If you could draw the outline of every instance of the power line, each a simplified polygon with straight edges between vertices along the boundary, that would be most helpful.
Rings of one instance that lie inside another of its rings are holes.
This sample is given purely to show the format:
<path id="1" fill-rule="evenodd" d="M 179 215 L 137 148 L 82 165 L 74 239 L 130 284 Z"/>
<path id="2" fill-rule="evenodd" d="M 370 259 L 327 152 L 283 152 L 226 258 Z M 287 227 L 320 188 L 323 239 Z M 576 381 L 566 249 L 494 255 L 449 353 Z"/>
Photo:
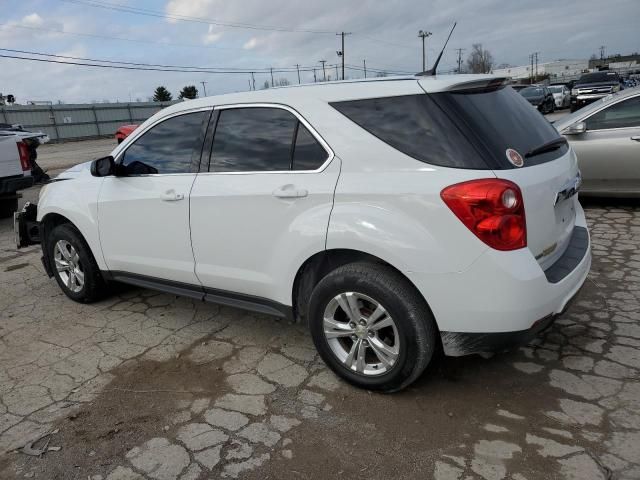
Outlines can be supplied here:
<path id="1" fill-rule="evenodd" d="M 57 60 L 50 58 L 36 58 L 17 55 L 12 55 L 0 54 L 0 58 L 5 58 L 46 63 L 50 63 L 66 65 L 105 68 L 139 71 L 154 71 L 165 72 L 188 73 L 225 74 L 234 74 L 269 73 L 290 73 L 296 70 L 286 69 L 270 69 L 267 71 L 256 71 L 255 69 L 235 70 L 229 70 L 199 69 L 192 67 L 194 69 L 166 68 L 122 65 L 118 65 L 111 63 L 107 64 L 62 60 Z M 300 69 L 306 71 L 313 70 L 310 68 Z"/>
<path id="2" fill-rule="evenodd" d="M 181 21 L 221 26 L 233 28 L 294 33 L 331 34 L 334 32 L 328 31 L 292 28 L 280 26 L 255 24 L 238 22 L 228 22 L 215 19 L 175 14 L 169 14 L 155 10 L 143 8 L 134 7 L 95 0 L 59 0 L 63 2 L 121 12 L 127 13 Z"/>
<path id="3" fill-rule="evenodd" d="M 251 69 L 239 67 L 214 67 L 192 66 L 144 63 L 121 61 L 62 55 L 31 51 L 1 48 L 0 51 L 48 57 L 76 60 L 87 62 L 95 62 L 119 65 L 127 65 L 145 67 L 156 67 L 164 69 L 188 69 L 185 71 L 204 71 L 208 72 L 221 70 L 230 72 L 237 71 L 240 73 L 266 73 L 270 72 L 271 68 L 255 68 Z M 294 68 L 282 67 L 273 70 L 277 72 L 282 73 L 297 71 Z M 302 70 L 308 70 L 312 67 L 302 67 Z"/>
<path id="4" fill-rule="evenodd" d="M 4 23 L 0 23 L 0 26 L 48 32 L 92 38 L 115 40 L 136 43 L 142 43 L 159 45 L 164 46 L 169 46 L 187 48 L 202 48 L 209 49 L 232 50 L 245 50 L 240 47 L 224 47 L 207 45 L 187 44 L 154 41 L 150 40 L 125 38 L 125 37 L 110 36 L 80 32 L 73 32 L 64 30 L 39 27 L 34 27 L 23 25 L 17 25 Z"/>

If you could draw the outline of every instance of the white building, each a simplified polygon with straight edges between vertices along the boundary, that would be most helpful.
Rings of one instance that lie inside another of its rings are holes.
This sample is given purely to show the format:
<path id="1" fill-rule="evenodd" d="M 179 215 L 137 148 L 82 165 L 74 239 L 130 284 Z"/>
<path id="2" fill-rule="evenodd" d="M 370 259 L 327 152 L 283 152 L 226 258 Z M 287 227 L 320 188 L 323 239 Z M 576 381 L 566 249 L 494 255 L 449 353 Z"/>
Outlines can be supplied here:
<path id="1" fill-rule="evenodd" d="M 549 79 L 552 83 L 558 81 L 575 79 L 585 72 L 589 71 L 588 64 L 588 60 L 557 60 L 549 62 L 538 63 L 537 68 L 537 72 L 538 76 L 549 75 Z M 531 77 L 531 65 L 516 66 L 494 69 L 492 73 L 498 75 L 510 77 L 515 80 L 520 79 L 525 79 Z M 536 66 L 534 63 L 533 68 L 534 75 L 536 71 Z"/>

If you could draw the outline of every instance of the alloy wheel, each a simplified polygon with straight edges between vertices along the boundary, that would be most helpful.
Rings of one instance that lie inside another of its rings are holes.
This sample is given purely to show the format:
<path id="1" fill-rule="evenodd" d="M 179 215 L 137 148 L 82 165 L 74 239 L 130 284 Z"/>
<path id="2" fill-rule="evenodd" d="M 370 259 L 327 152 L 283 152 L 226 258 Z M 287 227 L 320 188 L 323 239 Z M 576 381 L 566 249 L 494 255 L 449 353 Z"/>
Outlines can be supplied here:
<path id="1" fill-rule="evenodd" d="M 354 292 L 345 292 L 337 295 L 328 303 L 324 313 L 323 322 L 323 329 L 325 338 L 333 353 L 344 366 L 350 370 L 365 376 L 375 376 L 383 374 L 392 369 L 398 358 L 400 350 L 400 344 L 397 326 L 392 317 L 380 303 L 366 295 Z"/>
<path id="2" fill-rule="evenodd" d="M 76 293 L 80 292 L 84 286 L 85 280 L 84 272 L 77 252 L 71 243 L 65 240 L 60 240 L 55 244 L 54 251 L 54 260 L 56 269 L 60 278 L 65 285 L 71 292 Z"/>

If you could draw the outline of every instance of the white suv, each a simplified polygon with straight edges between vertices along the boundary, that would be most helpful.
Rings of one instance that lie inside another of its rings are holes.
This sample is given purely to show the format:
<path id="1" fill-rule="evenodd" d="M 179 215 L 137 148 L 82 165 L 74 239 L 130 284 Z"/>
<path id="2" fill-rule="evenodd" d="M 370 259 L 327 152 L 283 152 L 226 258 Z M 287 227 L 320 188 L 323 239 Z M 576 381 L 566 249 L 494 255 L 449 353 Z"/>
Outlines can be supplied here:
<path id="1" fill-rule="evenodd" d="M 560 314 L 585 281 L 591 260 L 585 217 L 576 196 L 580 180 L 575 154 L 549 123 L 499 77 L 460 75 L 330 83 L 208 97 L 171 106 L 150 118 L 107 157 L 70 169 L 41 191 L 38 207 L 31 205 L 15 220 L 19 246 L 41 241 L 45 268 L 71 299 L 86 303 L 100 298 L 112 280 L 260 312 L 308 321 L 317 350 L 327 364 L 349 382 L 370 389 L 397 391 L 414 381 L 441 347 L 447 356 L 502 350 L 531 338 Z"/>

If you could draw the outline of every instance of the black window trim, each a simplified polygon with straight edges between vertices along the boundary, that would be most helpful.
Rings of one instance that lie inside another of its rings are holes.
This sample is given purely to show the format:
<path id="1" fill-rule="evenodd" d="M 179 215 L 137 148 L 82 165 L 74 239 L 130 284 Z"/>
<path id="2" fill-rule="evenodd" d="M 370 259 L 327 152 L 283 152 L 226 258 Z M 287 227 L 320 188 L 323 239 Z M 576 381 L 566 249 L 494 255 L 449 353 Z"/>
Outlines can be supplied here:
<path id="1" fill-rule="evenodd" d="M 145 127 L 144 130 L 137 131 L 137 128 L 134 132 L 135 134 L 122 150 L 116 153 L 115 158 L 115 163 L 121 165 L 127 150 L 141 137 L 156 126 L 170 119 L 183 115 L 201 112 L 209 112 L 210 114 L 206 115 L 199 131 L 198 138 L 201 144 L 199 149 L 194 150 L 190 164 L 190 172 L 171 173 L 141 174 L 131 175 L 132 178 L 154 176 L 152 177 L 165 176 L 188 175 L 194 175 L 198 173 L 198 169 L 203 151 L 204 143 L 206 139 L 203 135 L 207 130 L 204 130 L 209 123 L 214 110 L 214 106 L 207 106 L 186 110 L 182 110 L 162 117 Z"/>
<path id="2" fill-rule="evenodd" d="M 290 153 L 290 170 L 267 170 L 245 171 L 210 171 L 214 164 L 214 160 L 212 156 L 213 148 L 213 141 L 207 146 L 209 157 L 209 171 L 201 171 L 200 174 L 217 175 L 235 175 L 258 174 L 312 174 L 321 172 L 325 170 L 335 157 L 334 151 L 324 139 L 306 119 L 295 109 L 287 105 L 278 103 L 261 102 L 259 103 L 238 103 L 222 105 L 216 105 L 214 108 L 214 113 L 230 109 L 255 108 L 276 108 L 285 110 L 291 113 L 297 119 L 295 133 L 297 133 L 299 124 L 303 124 L 319 144 L 320 144 L 327 154 L 327 158 L 320 167 L 314 170 L 292 170 L 293 155 L 295 136 L 293 137 L 292 146 Z M 220 116 L 219 112 L 215 117 L 215 124 L 212 128 L 214 138 Z"/>

